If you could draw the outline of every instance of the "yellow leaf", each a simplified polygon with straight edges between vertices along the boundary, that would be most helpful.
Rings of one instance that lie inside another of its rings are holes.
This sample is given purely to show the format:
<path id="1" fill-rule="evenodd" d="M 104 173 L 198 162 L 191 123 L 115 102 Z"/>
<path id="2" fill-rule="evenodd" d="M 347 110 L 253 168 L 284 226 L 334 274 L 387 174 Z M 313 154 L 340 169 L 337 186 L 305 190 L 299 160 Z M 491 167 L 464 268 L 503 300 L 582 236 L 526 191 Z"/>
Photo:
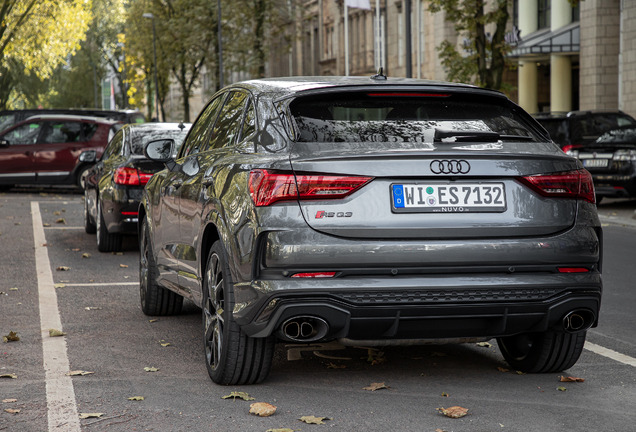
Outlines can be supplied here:
<path id="1" fill-rule="evenodd" d="M 20 339 L 16 332 L 10 331 L 8 335 L 4 336 L 3 337 L 3 341 L 6 343 L 10 342 L 19 341 Z"/>
<path id="2" fill-rule="evenodd" d="M 89 253 L 84 253 L 82 256 L 82 258 L 90 258 L 91 254 Z"/>
<path id="3" fill-rule="evenodd" d="M 462 407 L 456 406 L 452 406 L 454 407 L 446 408 L 438 408 L 437 410 L 446 416 L 452 418 L 460 418 L 466 415 L 468 411 L 468 409 Z"/>
<path id="4" fill-rule="evenodd" d="M 325 417 L 316 417 L 312 415 L 313 416 L 302 416 L 299 420 L 308 424 L 326 424 L 322 421 L 324 420 L 332 420 L 331 418 Z"/>
<path id="5" fill-rule="evenodd" d="M 62 283 L 57 283 L 59 284 L 54 284 L 54 288 L 62 288 L 66 287 L 66 285 Z"/>
<path id="6" fill-rule="evenodd" d="M 129 266 L 124 264 L 120 264 L 120 267 L 123 268 L 128 268 Z"/>
<path id="7" fill-rule="evenodd" d="M 85 310 L 100 310 L 103 308 L 101 307 L 85 307 Z"/>
<path id="8" fill-rule="evenodd" d="M 261 402 L 257 403 L 251 403 L 249 413 L 259 416 L 263 417 L 267 417 L 273 415 L 276 411 L 277 407 L 265 402 Z"/>
<path id="9" fill-rule="evenodd" d="M 480 342 L 475 344 L 478 346 L 488 348 L 492 347 L 493 345 L 487 342 Z"/>
<path id="10" fill-rule="evenodd" d="M 71 371 L 66 374 L 68 376 L 83 376 L 91 374 L 94 374 L 94 372 L 85 371 L 81 370 L 77 370 L 75 371 Z"/>
<path id="11" fill-rule="evenodd" d="M 59 337 L 64 336 L 67 334 L 63 332 L 55 329 L 49 329 L 49 336 L 52 337 Z"/>
<path id="12" fill-rule="evenodd" d="M 169 343 L 161 343 L 161 344 L 162 347 L 166 347 L 172 345 Z"/>
<path id="13" fill-rule="evenodd" d="M 157 319 L 150 319 L 149 322 L 151 323 L 156 322 L 159 320 Z"/>
<path id="14" fill-rule="evenodd" d="M 380 383 L 372 383 L 368 386 L 363 388 L 365 390 L 371 391 L 375 391 L 381 389 L 387 389 L 391 387 L 387 386 L 386 386 L 384 382 Z"/>
<path id="15" fill-rule="evenodd" d="M 12 403 L 17 402 L 17 399 L 5 399 L 1 401 L 4 403 Z"/>
<path id="16" fill-rule="evenodd" d="M 561 382 L 584 382 L 585 380 L 586 379 L 574 377 L 569 377 L 561 376 L 560 381 Z"/>
<path id="17" fill-rule="evenodd" d="M 142 396 L 135 396 L 133 397 L 129 397 L 128 400 L 135 401 L 143 401 L 145 398 Z"/>
<path id="18" fill-rule="evenodd" d="M 104 414 L 102 413 L 79 413 L 80 419 L 94 418 L 98 418 L 102 416 Z"/>
<path id="19" fill-rule="evenodd" d="M 256 399 L 254 398 L 249 396 L 249 394 L 245 392 L 236 392 L 234 391 L 230 393 L 230 395 L 223 396 L 220 398 L 225 399 L 233 398 L 235 400 L 236 398 L 240 398 L 247 401 L 254 400 Z"/>
<path id="20" fill-rule="evenodd" d="M 15 374 L 2 374 L 1 376 L 0 374 L 0 378 L 6 378 L 17 379 L 17 375 Z"/>
<path id="21" fill-rule="evenodd" d="M 9 291 L 16 291 L 20 290 L 16 287 L 12 288 L 10 288 Z"/>
<path id="22" fill-rule="evenodd" d="M 54 211 L 53 214 L 59 216 L 61 213 L 58 211 Z"/>
<path id="23" fill-rule="evenodd" d="M 559 386 L 561 387 L 557 387 L 557 390 L 560 391 L 564 392 L 567 391 L 567 388 L 563 387 Z"/>
<path id="24" fill-rule="evenodd" d="M 60 218 L 58 219 L 54 222 L 62 224 L 66 224 L 66 222 L 64 218 Z"/>
<path id="25" fill-rule="evenodd" d="M 14 414 L 18 414 L 20 411 L 20 409 L 6 409 L 4 410 L 8 413 Z"/>
<path id="26" fill-rule="evenodd" d="M 525 375 L 526 373 L 521 371 L 517 371 L 515 372 L 519 375 Z"/>
<path id="27" fill-rule="evenodd" d="M 49 227 L 52 225 L 48 223 L 43 223 L 43 226 L 45 227 Z"/>
<path id="28" fill-rule="evenodd" d="M 449 394 L 445 392 L 442 392 L 441 396 L 444 397 L 449 397 Z"/>
<path id="29" fill-rule="evenodd" d="M 66 266 L 60 266 L 55 270 L 60 271 L 66 271 L 70 270 L 70 267 Z"/>
<path id="30" fill-rule="evenodd" d="M 159 370 L 158 368 L 152 367 L 145 367 L 144 370 L 148 372 L 155 372 Z"/>

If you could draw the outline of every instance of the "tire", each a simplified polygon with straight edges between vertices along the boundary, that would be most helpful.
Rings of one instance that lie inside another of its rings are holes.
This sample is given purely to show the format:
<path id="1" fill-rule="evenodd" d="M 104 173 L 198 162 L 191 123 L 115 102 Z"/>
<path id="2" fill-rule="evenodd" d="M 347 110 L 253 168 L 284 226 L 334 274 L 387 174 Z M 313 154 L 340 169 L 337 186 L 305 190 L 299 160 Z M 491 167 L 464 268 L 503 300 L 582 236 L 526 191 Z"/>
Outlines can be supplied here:
<path id="1" fill-rule="evenodd" d="M 140 248 L 140 265 L 139 269 L 140 291 L 140 298 L 141 308 L 144 314 L 151 316 L 161 316 L 176 315 L 181 313 L 183 302 L 183 297 L 176 293 L 167 289 L 160 287 L 157 282 L 158 271 L 152 249 L 147 222 L 144 218 L 141 229 Z"/>
<path id="2" fill-rule="evenodd" d="M 204 276 L 203 291 L 203 312 L 204 347 L 206 364 L 210 378 L 217 384 L 234 385 L 256 384 L 262 382 L 267 376 L 272 363 L 274 351 L 274 337 L 262 338 L 253 338 L 245 335 L 233 318 L 234 299 L 230 273 L 225 253 L 221 241 L 216 241 L 209 252 Z"/>
<path id="3" fill-rule="evenodd" d="M 92 165 L 88 165 L 81 168 L 80 169 L 77 174 L 76 179 L 76 184 L 80 189 L 85 190 L 85 179 L 87 175 L 89 170 L 92 168 Z"/>
<path id="4" fill-rule="evenodd" d="M 99 197 L 96 198 L 97 204 L 96 226 L 97 238 L 97 249 L 101 252 L 112 252 L 121 250 L 122 240 L 122 235 L 118 233 L 109 233 L 104 220 L 99 199 Z"/>
<path id="5" fill-rule="evenodd" d="M 581 355 L 586 337 L 586 332 L 573 333 L 555 332 L 547 332 L 539 333 L 528 333 L 497 339 L 500 351 L 508 363 L 518 371 L 529 373 L 549 373 L 560 372 L 570 368 L 575 364 Z"/>
<path id="6" fill-rule="evenodd" d="M 88 208 L 88 198 L 86 193 L 85 192 L 84 197 L 85 197 L 84 202 L 85 203 L 84 208 L 84 224 L 85 232 L 88 234 L 95 234 L 97 230 L 96 227 L 95 223 L 92 219 Z"/>

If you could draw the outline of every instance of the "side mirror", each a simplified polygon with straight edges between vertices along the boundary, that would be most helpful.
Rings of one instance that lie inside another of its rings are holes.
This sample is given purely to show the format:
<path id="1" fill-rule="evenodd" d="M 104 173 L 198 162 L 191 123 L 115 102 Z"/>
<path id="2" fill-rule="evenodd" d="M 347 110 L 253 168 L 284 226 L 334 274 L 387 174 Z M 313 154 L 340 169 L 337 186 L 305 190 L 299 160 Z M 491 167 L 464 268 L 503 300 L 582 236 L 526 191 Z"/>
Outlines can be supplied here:
<path id="1" fill-rule="evenodd" d="M 86 150 L 88 151 L 83 151 L 79 156 L 79 161 L 83 162 L 92 163 L 96 161 L 97 157 L 97 152 L 94 150 Z"/>
<path id="2" fill-rule="evenodd" d="M 9 147 L 10 145 L 9 141 L 4 139 L 0 139 L 0 148 L 2 148 Z"/>
<path id="3" fill-rule="evenodd" d="M 173 139 L 163 139 L 159 140 L 151 141 L 147 143 L 144 149 L 144 153 L 147 158 L 153 161 L 164 163 L 167 163 L 174 160 L 172 155 L 174 151 L 175 143 Z"/>

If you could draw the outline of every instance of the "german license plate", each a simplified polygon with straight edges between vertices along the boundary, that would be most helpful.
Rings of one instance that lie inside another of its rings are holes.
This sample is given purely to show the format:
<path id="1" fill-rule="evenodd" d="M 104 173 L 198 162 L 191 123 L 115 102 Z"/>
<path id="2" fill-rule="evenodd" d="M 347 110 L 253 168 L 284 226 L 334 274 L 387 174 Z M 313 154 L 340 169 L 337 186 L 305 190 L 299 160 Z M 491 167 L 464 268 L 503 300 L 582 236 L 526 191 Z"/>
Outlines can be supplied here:
<path id="1" fill-rule="evenodd" d="M 584 159 L 583 162 L 584 167 L 607 167 L 609 163 L 609 159 Z"/>
<path id="2" fill-rule="evenodd" d="M 392 208 L 393 212 L 428 212 L 451 213 L 474 212 L 502 212 L 506 210 L 506 197 L 504 183 L 454 183 L 448 184 L 430 183 L 413 183 L 409 184 L 391 184 Z"/>

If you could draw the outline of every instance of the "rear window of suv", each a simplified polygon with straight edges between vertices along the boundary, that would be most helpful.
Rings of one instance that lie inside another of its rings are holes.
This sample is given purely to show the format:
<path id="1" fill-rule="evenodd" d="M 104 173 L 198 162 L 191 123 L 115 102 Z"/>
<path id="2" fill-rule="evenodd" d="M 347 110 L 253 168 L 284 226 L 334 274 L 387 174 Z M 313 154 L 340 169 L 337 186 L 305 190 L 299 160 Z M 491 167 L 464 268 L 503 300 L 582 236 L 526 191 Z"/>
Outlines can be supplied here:
<path id="1" fill-rule="evenodd" d="M 454 133 L 464 134 L 467 141 L 499 141 L 542 141 L 540 137 L 528 127 L 524 120 L 505 106 L 491 103 L 487 99 L 453 94 L 424 94 L 420 92 L 381 93 L 367 92 L 300 97 L 290 103 L 290 112 L 295 121 L 295 135 L 298 142 L 417 142 L 454 141 Z M 480 134 L 488 139 L 478 139 Z"/>

